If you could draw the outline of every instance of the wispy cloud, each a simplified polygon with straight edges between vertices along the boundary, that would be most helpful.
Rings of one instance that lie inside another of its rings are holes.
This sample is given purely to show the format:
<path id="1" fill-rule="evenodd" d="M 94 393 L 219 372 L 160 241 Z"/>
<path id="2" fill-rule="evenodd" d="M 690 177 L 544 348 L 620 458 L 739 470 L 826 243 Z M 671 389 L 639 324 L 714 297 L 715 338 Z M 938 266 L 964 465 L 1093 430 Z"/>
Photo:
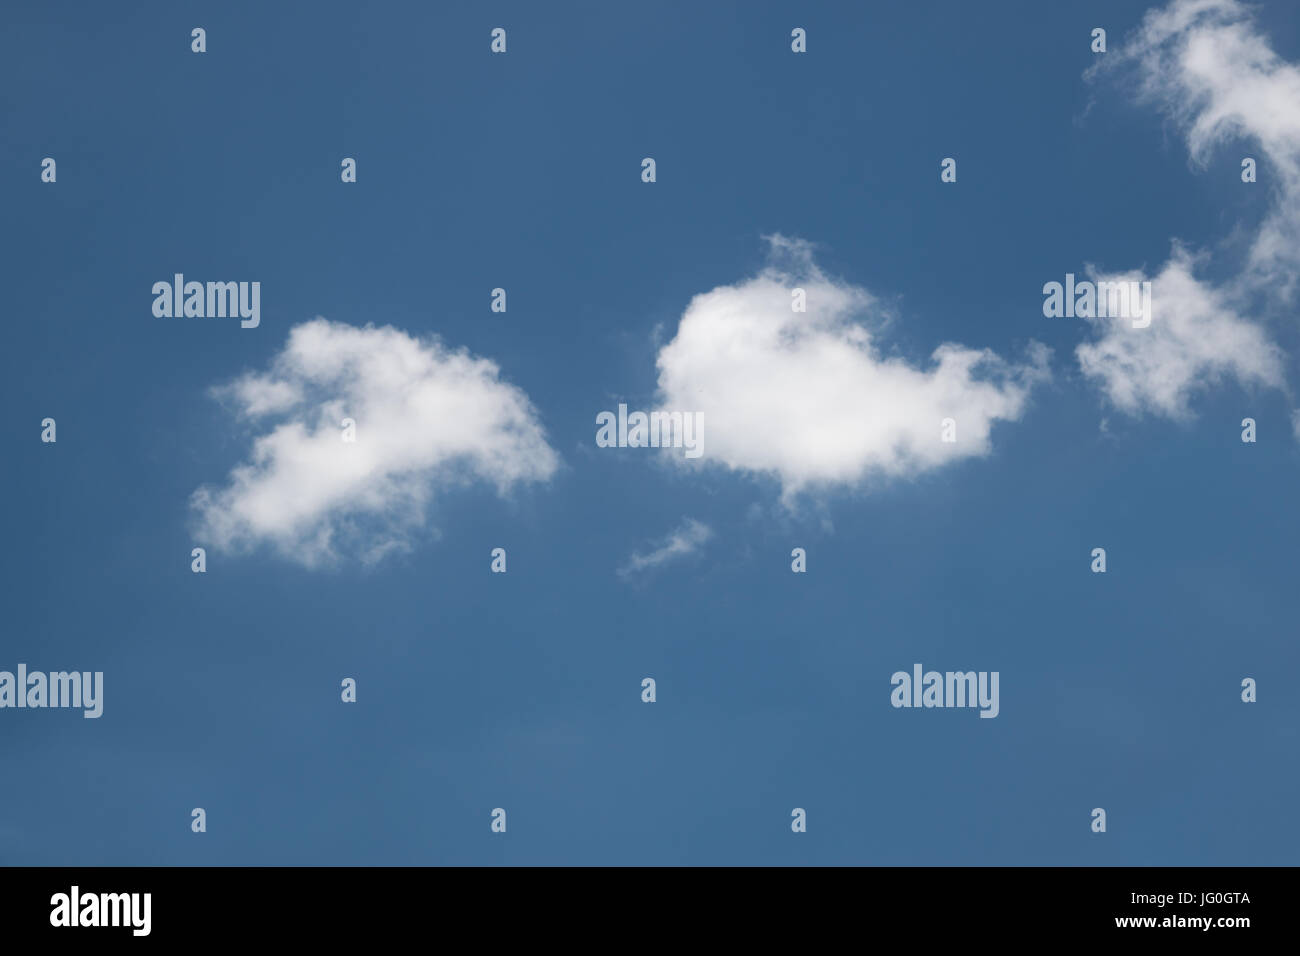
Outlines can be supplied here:
<path id="1" fill-rule="evenodd" d="M 646 570 L 657 568 L 673 560 L 686 557 L 700 550 L 714 535 L 710 527 L 692 518 L 686 518 L 681 525 L 663 539 L 651 550 L 645 553 L 633 553 L 622 567 L 618 569 L 618 574 L 625 578 Z"/>
<path id="2" fill-rule="evenodd" d="M 198 535 L 214 549 L 238 552 L 264 543 L 288 559 L 312 567 L 352 556 L 371 563 L 394 551 L 407 549 L 426 523 L 428 509 L 435 496 L 456 485 L 478 481 L 490 484 L 502 495 L 520 483 L 545 481 L 560 464 L 525 393 L 502 379 L 494 362 L 447 348 L 435 339 L 421 340 L 391 326 L 359 328 L 319 318 L 292 328 L 286 345 L 265 373 L 251 373 L 214 391 L 243 422 L 259 429 L 248 460 L 234 468 L 223 486 L 198 488 L 192 499 Z M 342 421 L 355 421 L 355 442 L 343 441 Z"/>
<path id="3" fill-rule="evenodd" d="M 1137 330 L 1127 318 L 1095 319 L 1096 340 L 1079 345 L 1075 353 L 1085 375 L 1096 381 L 1113 407 L 1134 417 L 1147 412 L 1177 420 L 1191 417 L 1191 397 L 1231 377 L 1243 385 L 1284 387 L 1284 355 L 1262 327 L 1238 314 L 1229 293 L 1193 276 L 1195 260 L 1187 250 L 1177 245 L 1173 255 L 1153 281 L 1151 325 Z M 1146 278 L 1139 272 L 1098 276 L 1099 281 L 1142 281 Z"/>
<path id="4" fill-rule="evenodd" d="M 1190 398 L 1207 385 L 1230 377 L 1241 384 L 1285 388 L 1282 354 L 1265 329 L 1249 317 L 1252 309 L 1293 299 L 1300 262 L 1300 67 L 1281 59 L 1255 25 L 1251 9 L 1235 0 L 1179 0 L 1148 14 L 1134 36 L 1116 53 L 1103 55 L 1088 76 L 1114 76 L 1134 82 L 1136 98 L 1159 109 L 1183 131 L 1192 163 L 1205 166 L 1213 148 L 1235 139 L 1251 140 L 1259 148 L 1259 183 L 1245 188 L 1267 189 L 1273 203 L 1234 278 L 1216 285 L 1194 276 L 1195 267 L 1209 257 L 1188 252 L 1180 242 L 1153 281 L 1151 326 L 1133 330 L 1121 322 L 1098 323 L 1091 340 L 1076 351 L 1083 373 L 1097 382 L 1112 405 L 1130 415 L 1152 414 L 1173 418 L 1190 417 Z M 1146 280 L 1142 273 L 1128 273 L 1128 279 Z"/>

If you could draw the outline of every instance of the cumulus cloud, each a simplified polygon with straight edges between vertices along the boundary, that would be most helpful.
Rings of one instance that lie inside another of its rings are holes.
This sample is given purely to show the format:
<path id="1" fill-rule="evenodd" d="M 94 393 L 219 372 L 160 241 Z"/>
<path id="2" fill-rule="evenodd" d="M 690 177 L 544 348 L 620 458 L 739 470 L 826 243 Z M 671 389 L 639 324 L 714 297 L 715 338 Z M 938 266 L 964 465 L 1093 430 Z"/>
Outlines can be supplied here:
<path id="1" fill-rule="evenodd" d="M 521 483 L 546 481 L 559 466 L 527 395 L 502 379 L 494 362 L 447 348 L 436 339 L 421 340 L 393 327 L 355 327 L 318 318 L 291 329 L 287 343 L 265 372 L 250 373 L 213 391 L 242 421 L 257 431 L 248 460 L 234 468 L 223 485 L 199 487 L 191 499 L 199 536 L 218 550 L 239 551 L 265 543 L 285 557 L 311 567 L 351 556 L 370 563 L 393 551 L 409 548 L 414 535 L 423 530 L 434 496 L 455 485 L 478 481 L 490 484 L 502 496 Z M 343 419 L 355 421 L 355 441 L 343 441 Z"/>
<path id="2" fill-rule="evenodd" d="M 682 316 L 675 335 L 657 354 L 661 410 L 703 413 L 703 461 L 778 479 L 785 498 L 816 488 L 856 485 L 873 476 L 908 477 L 965 457 L 988 455 L 993 423 L 1020 419 L 1033 386 L 1047 378 L 1048 350 L 1035 342 L 1024 362 L 1006 361 L 993 353 L 945 342 L 920 367 L 880 351 L 884 309 L 868 291 L 830 278 L 816 265 L 807 242 L 770 236 L 770 260 L 758 276 L 693 297 Z M 954 419 L 956 442 L 941 442 L 941 421 Z M 797 287 L 806 293 L 806 312 L 794 312 L 791 295 Z"/>
<path id="3" fill-rule="evenodd" d="M 649 552 L 632 554 L 624 566 L 617 571 L 620 576 L 627 577 L 644 570 L 656 568 L 674 559 L 685 557 L 700 550 L 705 543 L 712 538 L 713 533 L 710 527 L 692 518 L 686 518 L 680 526 L 663 539 Z"/>
<path id="4" fill-rule="evenodd" d="M 1149 327 L 1134 330 L 1130 318 L 1093 319 L 1101 328 L 1097 340 L 1080 345 L 1076 352 L 1082 371 L 1097 382 L 1113 406 L 1133 417 L 1147 411 L 1174 419 L 1189 418 L 1191 396 L 1230 377 L 1243 384 L 1284 387 L 1284 355 L 1260 327 L 1235 312 L 1227 294 L 1193 277 L 1193 257 L 1179 246 L 1153 282 L 1153 317 Z M 1140 281 L 1146 278 L 1139 272 L 1098 276 L 1098 281 Z"/>
<path id="5" fill-rule="evenodd" d="M 1235 0 L 1178 0 L 1148 14 L 1134 37 L 1117 54 L 1107 54 L 1089 73 L 1135 77 L 1138 100 L 1156 106 L 1184 132 L 1192 161 L 1204 166 L 1214 148 L 1238 137 L 1253 141 L 1259 148 L 1260 188 L 1269 190 L 1272 204 L 1236 277 L 1217 286 L 1193 275 L 1196 260 L 1179 246 L 1152 284 L 1153 320 L 1147 329 L 1130 329 L 1117 322 L 1097 326 L 1095 341 L 1079 346 L 1077 354 L 1085 374 L 1097 380 L 1112 403 L 1129 414 L 1151 413 L 1182 419 L 1191 413 L 1187 402 L 1202 380 L 1217 381 L 1231 376 L 1244 385 L 1285 386 L 1280 352 L 1263 329 L 1245 316 L 1253 301 L 1287 301 L 1294 296 L 1300 258 L 1300 68 L 1279 58 L 1253 21 L 1250 9 Z"/>

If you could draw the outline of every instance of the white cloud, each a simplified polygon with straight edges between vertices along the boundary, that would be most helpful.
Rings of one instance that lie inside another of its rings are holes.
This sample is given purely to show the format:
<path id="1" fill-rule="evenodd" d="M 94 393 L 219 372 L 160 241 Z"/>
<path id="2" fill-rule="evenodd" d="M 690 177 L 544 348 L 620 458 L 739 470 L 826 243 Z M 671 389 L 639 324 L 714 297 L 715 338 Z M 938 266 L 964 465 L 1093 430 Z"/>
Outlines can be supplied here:
<path id="1" fill-rule="evenodd" d="M 1241 137 L 1254 140 L 1267 160 L 1260 163 L 1260 186 L 1271 191 L 1277 202 L 1259 230 L 1250 254 L 1251 281 L 1293 291 L 1300 251 L 1300 67 L 1281 59 L 1254 24 L 1252 9 L 1236 0 L 1177 0 L 1162 10 L 1149 12 L 1135 38 L 1126 45 L 1112 65 L 1134 67 L 1139 71 L 1140 97 L 1160 107 L 1184 129 L 1192 159 L 1204 166 L 1214 148 Z"/>
<path id="2" fill-rule="evenodd" d="M 781 481 L 784 498 L 819 487 L 858 484 L 874 474 L 892 477 L 910 476 L 965 457 L 988 455 L 993 423 L 1020 419 L 1033 385 L 1047 378 L 1048 349 L 1034 343 L 1026 363 L 1007 362 L 988 350 L 975 350 L 949 343 L 938 346 L 925 368 L 880 353 L 883 310 L 866 290 L 829 279 L 815 264 L 807 242 L 770 236 L 771 260 L 759 276 L 693 297 L 682 316 L 674 338 L 660 349 L 657 359 L 661 410 L 703 413 L 703 461 L 738 470 L 771 475 Z M 956 443 L 941 442 L 941 420 L 956 419 Z M 792 311 L 792 290 L 797 287 L 806 291 L 807 312 Z M 859 320 L 873 319 L 874 330 Z"/>
<path id="3" fill-rule="evenodd" d="M 1147 329 L 1129 329 L 1119 322 L 1099 325 L 1094 341 L 1076 350 L 1083 372 L 1097 381 L 1114 406 L 1134 416 L 1148 413 L 1183 419 L 1190 415 L 1189 399 L 1203 383 L 1232 377 L 1242 384 L 1285 388 L 1282 354 L 1263 328 L 1244 316 L 1252 302 L 1289 300 L 1294 294 L 1300 257 L 1300 68 L 1279 58 L 1253 23 L 1250 9 L 1234 0 L 1176 0 L 1167 7 L 1148 13 L 1137 33 L 1117 54 L 1106 54 L 1088 74 L 1116 71 L 1137 77 L 1139 100 L 1156 105 L 1184 131 L 1192 161 L 1205 165 L 1213 148 L 1240 137 L 1258 145 L 1259 183 L 1241 187 L 1267 189 L 1273 201 L 1237 277 L 1217 287 L 1192 275 L 1196 260 L 1176 244 L 1174 254 L 1152 281 L 1153 320 Z M 1145 280 L 1147 276 L 1134 273 L 1129 278 Z M 1234 180 L 1241 171 L 1233 164 Z"/>
<path id="4" fill-rule="evenodd" d="M 1184 249 L 1179 248 L 1152 282 L 1152 318 L 1149 327 L 1134 329 L 1129 318 L 1094 319 L 1101 331 L 1095 341 L 1080 345 L 1075 352 L 1084 373 L 1099 384 L 1112 406 L 1134 417 L 1145 411 L 1175 419 L 1189 418 L 1191 396 L 1230 377 L 1245 385 L 1284 386 L 1283 353 L 1260 327 L 1235 313 L 1225 293 L 1193 277 L 1193 259 Z M 1096 281 L 1140 281 L 1146 279 L 1140 272 L 1096 276 Z"/>
<path id="5" fill-rule="evenodd" d="M 694 519 L 686 518 L 680 526 L 659 542 L 658 546 L 647 553 L 635 553 L 630 556 L 626 564 L 617 571 L 620 576 L 627 577 L 643 570 L 656 568 L 674 559 L 684 557 L 697 552 L 714 535 L 710 527 Z"/>
<path id="6" fill-rule="evenodd" d="M 395 550 L 409 548 L 412 536 L 426 525 L 426 512 L 436 494 L 453 485 L 475 481 L 490 483 L 502 496 L 517 484 L 547 480 L 559 465 L 525 393 L 501 379 L 496 364 L 387 326 L 359 328 L 319 318 L 292 328 L 287 343 L 267 372 L 247 375 L 214 391 L 242 418 L 265 430 L 255 438 L 249 460 L 233 469 L 224 486 L 198 488 L 192 499 L 199 536 L 217 550 L 238 551 L 265 543 L 287 558 L 312 566 L 352 555 L 370 563 Z M 343 442 L 341 423 L 346 417 L 356 421 L 356 441 Z"/>

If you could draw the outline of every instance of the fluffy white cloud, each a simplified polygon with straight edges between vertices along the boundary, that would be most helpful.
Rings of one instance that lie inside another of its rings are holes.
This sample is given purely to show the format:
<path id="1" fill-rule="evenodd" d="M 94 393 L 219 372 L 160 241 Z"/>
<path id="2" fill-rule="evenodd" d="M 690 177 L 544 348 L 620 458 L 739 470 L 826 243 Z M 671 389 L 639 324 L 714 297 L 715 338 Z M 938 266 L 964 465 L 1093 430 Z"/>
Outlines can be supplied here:
<path id="1" fill-rule="evenodd" d="M 1147 411 L 1174 419 L 1189 418 L 1191 395 L 1231 376 L 1244 385 L 1284 386 L 1283 353 L 1260 327 L 1235 313 L 1225 293 L 1194 278 L 1191 254 L 1177 246 L 1173 256 L 1152 282 L 1152 318 L 1149 327 L 1134 329 L 1130 318 L 1095 318 L 1100 333 L 1094 342 L 1081 344 L 1076 352 L 1083 373 L 1096 381 L 1115 408 L 1134 416 Z M 1135 273 L 1095 276 L 1098 281 L 1143 281 L 1145 276 Z"/>
<path id="2" fill-rule="evenodd" d="M 451 485 L 473 481 L 489 482 L 503 495 L 519 483 L 547 480 L 559 465 L 525 393 L 501 379 L 496 364 L 386 326 L 359 328 L 319 318 L 292 328 L 287 344 L 266 373 L 252 373 L 213 391 L 258 430 L 248 461 L 234 468 L 224 486 L 198 488 L 192 499 L 200 537 L 218 550 L 238 550 L 266 542 L 284 556 L 310 566 L 348 555 L 372 562 L 395 549 L 408 548 L 412 535 L 425 526 L 427 510 L 436 493 Z M 355 421 L 355 442 L 343 442 L 341 422 L 347 417 Z"/>
<path id="3" fill-rule="evenodd" d="M 1258 147 L 1260 184 L 1248 188 L 1268 189 L 1273 203 L 1236 278 L 1217 286 L 1193 276 L 1194 258 L 1175 245 L 1175 253 L 1152 282 L 1153 321 L 1147 329 L 1132 329 L 1121 322 L 1099 323 L 1094 340 L 1076 350 L 1083 371 L 1098 382 L 1111 402 L 1129 414 L 1153 413 L 1181 419 L 1190 415 L 1189 400 L 1202 384 L 1232 377 L 1244 385 L 1285 386 L 1281 353 L 1264 329 L 1245 317 L 1252 302 L 1289 300 L 1295 294 L 1300 256 L 1300 68 L 1279 58 L 1254 24 L 1250 9 L 1235 0 L 1177 0 L 1166 7 L 1149 13 L 1136 34 L 1117 54 L 1106 54 L 1090 72 L 1136 75 L 1139 100 L 1156 105 L 1184 131 L 1192 160 L 1204 164 L 1213 148 L 1233 138 L 1251 139 Z M 1130 273 L 1136 281 L 1149 277 Z"/>
<path id="4" fill-rule="evenodd" d="M 657 547 L 646 553 L 634 553 L 617 573 L 621 576 L 627 577 L 637 572 L 658 567 L 674 559 L 684 557 L 697 552 L 713 535 L 712 528 L 694 519 L 686 518 L 680 526 L 659 542 Z"/>
<path id="5" fill-rule="evenodd" d="M 693 297 L 682 316 L 675 337 L 658 352 L 660 409 L 703 413 L 703 461 L 778 478 L 785 498 L 821 486 L 858 484 L 874 474 L 893 477 L 912 475 L 964 457 L 989 454 L 992 424 L 1021 417 L 1033 384 L 1047 378 L 1048 349 L 1035 343 L 1025 363 L 1008 362 L 989 352 L 946 343 L 936 348 L 926 368 L 880 353 L 879 334 L 860 321 L 882 313 L 868 291 L 829 279 L 814 263 L 807 243 L 778 236 L 770 238 L 770 264 L 756 277 Z M 941 442 L 941 421 L 947 417 L 956 421 L 956 442 Z M 797 287 L 806 291 L 806 313 L 792 311 L 792 291 Z"/>

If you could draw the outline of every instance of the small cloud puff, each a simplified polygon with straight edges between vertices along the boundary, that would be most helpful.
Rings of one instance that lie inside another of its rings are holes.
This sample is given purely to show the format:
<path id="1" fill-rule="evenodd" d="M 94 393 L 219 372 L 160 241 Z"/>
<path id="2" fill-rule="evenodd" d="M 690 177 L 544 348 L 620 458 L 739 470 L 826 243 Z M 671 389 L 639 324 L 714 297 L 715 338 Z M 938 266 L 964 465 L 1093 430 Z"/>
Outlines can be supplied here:
<path id="1" fill-rule="evenodd" d="M 686 518 L 680 526 L 659 542 L 657 546 L 645 553 L 635 553 L 630 556 L 626 564 L 617 571 L 619 575 L 626 578 L 644 570 L 657 568 L 673 560 L 688 556 L 700 550 L 706 542 L 713 537 L 712 528 L 692 518 Z"/>

